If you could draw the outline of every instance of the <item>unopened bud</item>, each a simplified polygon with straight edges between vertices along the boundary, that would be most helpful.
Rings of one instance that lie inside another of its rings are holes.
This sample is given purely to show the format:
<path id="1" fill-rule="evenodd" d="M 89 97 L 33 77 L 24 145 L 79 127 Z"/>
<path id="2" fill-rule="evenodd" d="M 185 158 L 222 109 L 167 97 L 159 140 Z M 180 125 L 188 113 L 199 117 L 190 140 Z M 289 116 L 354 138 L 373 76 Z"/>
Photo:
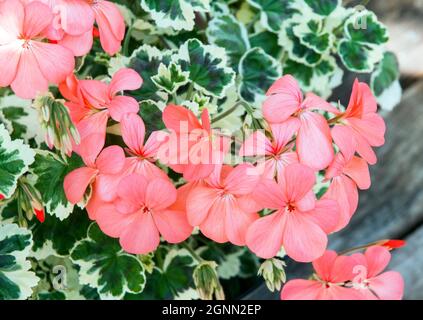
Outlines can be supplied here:
<path id="1" fill-rule="evenodd" d="M 204 261 L 199 264 L 195 269 L 193 273 L 193 277 L 195 285 L 201 299 L 204 300 L 212 300 L 214 296 L 218 300 L 224 300 L 225 298 L 224 292 L 219 280 L 217 272 L 217 266 L 216 262 L 212 261 Z"/>
<path id="2" fill-rule="evenodd" d="M 266 260 L 262 263 L 257 274 L 263 276 L 265 281 L 266 285 L 271 292 L 278 291 L 281 289 L 282 284 L 286 282 L 286 276 L 284 268 L 287 266 L 284 261 L 274 258 Z"/>

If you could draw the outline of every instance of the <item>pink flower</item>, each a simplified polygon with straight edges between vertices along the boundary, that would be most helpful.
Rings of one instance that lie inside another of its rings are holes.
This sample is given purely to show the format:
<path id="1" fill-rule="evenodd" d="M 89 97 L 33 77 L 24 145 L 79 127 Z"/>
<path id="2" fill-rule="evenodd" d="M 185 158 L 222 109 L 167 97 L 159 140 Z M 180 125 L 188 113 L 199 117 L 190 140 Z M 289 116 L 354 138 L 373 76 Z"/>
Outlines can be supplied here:
<path id="1" fill-rule="evenodd" d="M 64 80 L 74 69 L 74 57 L 71 51 L 61 45 L 45 42 L 46 36 L 46 30 L 54 17 L 49 7 L 42 3 L 38 2 L 34 2 L 24 5 L 20 1 L 6 0 L 0 3 L 0 68 L 1 72 L 0 83 L 0 87 L 11 86 L 12 90 L 20 97 L 28 99 L 32 99 L 39 93 L 47 92 L 49 83 L 57 84 Z"/>
<path id="2" fill-rule="evenodd" d="M 324 200 L 316 201 L 315 196 L 312 189 L 315 183 L 315 174 L 313 170 L 301 164 L 292 164 L 286 167 L 284 174 L 280 175 L 277 183 L 273 180 L 263 179 L 251 195 L 260 206 L 277 211 L 261 218 L 253 223 L 248 230 L 246 238 L 246 245 L 261 258 L 270 258 L 275 256 L 282 246 L 290 257 L 299 262 L 310 262 L 320 257 L 325 251 L 327 244 L 327 234 L 333 232 L 339 220 L 339 209 L 335 200 Z"/>
<path id="3" fill-rule="evenodd" d="M 135 90 L 141 87 L 142 80 L 138 73 L 131 69 L 120 69 L 113 77 L 109 84 L 95 80 L 77 80 L 74 75 L 69 76 L 59 87 L 61 93 L 69 101 L 65 104 L 69 108 L 72 119 L 76 126 L 80 135 L 81 141 L 80 145 L 74 147 L 76 151 L 84 145 L 85 137 L 95 134 L 99 137 L 98 141 L 99 145 L 104 145 L 106 133 L 107 123 L 109 117 L 116 121 L 121 121 L 123 115 L 129 113 L 136 113 L 140 110 L 138 103 L 134 98 L 117 94 L 125 90 Z"/>
<path id="4" fill-rule="evenodd" d="M 201 123 L 196 117 L 193 112 L 181 106 L 169 105 L 163 110 L 163 120 L 170 133 L 160 149 L 158 156 L 161 162 L 169 166 L 175 171 L 182 174 L 187 181 L 200 180 L 208 177 L 216 167 L 222 164 L 224 157 L 228 150 L 230 143 L 229 138 L 221 136 L 216 131 L 211 129 L 210 120 L 207 109 L 204 109 L 201 116 Z"/>
<path id="5" fill-rule="evenodd" d="M 357 275 L 352 279 L 353 283 L 353 288 L 359 291 L 363 295 L 363 299 L 370 300 L 380 299 L 381 300 L 401 300 L 403 296 L 404 286 L 404 282 L 402 276 L 398 272 L 392 271 L 383 272 L 391 260 L 391 254 L 387 248 L 380 246 L 375 246 L 368 248 L 364 254 L 355 254 L 351 256 L 355 259 L 355 265 L 353 272 Z"/>
<path id="6" fill-rule="evenodd" d="M 67 199 L 73 204 L 77 204 L 82 200 L 87 189 L 96 179 L 101 178 L 102 175 L 109 175 L 118 174 L 122 169 L 124 165 L 125 157 L 123 149 L 117 146 L 111 146 L 106 148 L 100 153 L 102 146 L 98 143 L 99 137 L 96 135 L 92 135 L 87 137 L 83 147 L 79 148 L 79 153 L 83 160 L 86 166 L 74 170 L 67 175 L 64 180 L 64 189 Z"/>
<path id="7" fill-rule="evenodd" d="M 307 94 L 306 99 L 303 99 L 303 95 L 297 82 L 292 76 L 286 75 L 275 82 L 267 92 L 267 98 L 263 105 L 263 115 L 268 122 L 274 124 L 280 124 L 290 120 L 296 119 L 299 123 L 299 128 L 296 143 L 297 150 L 300 162 L 308 166 L 317 170 L 321 170 L 327 167 L 332 161 L 334 154 L 329 126 L 325 118 L 321 115 L 312 111 L 315 110 L 322 110 L 334 113 L 339 113 L 339 111 L 321 98 L 311 93 Z"/>
<path id="8" fill-rule="evenodd" d="M 356 152 L 370 164 L 375 164 L 377 159 L 372 147 L 378 147 L 383 145 L 385 141 L 384 136 L 386 129 L 384 121 L 377 113 L 377 102 L 371 90 L 367 85 L 356 80 L 354 84 L 352 94 L 347 110 L 343 113 L 338 115 L 336 124 L 332 131 L 332 135 L 335 142 L 338 146 L 343 154 L 348 157 Z"/>
<path id="9" fill-rule="evenodd" d="M 298 130 L 300 124 L 297 119 L 292 118 L 281 124 L 270 124 L 272 139 L 269 139 L 262 131 L 257 131 L 251 135 L 248 139 L 246 139 L 239 152 L 240 156 L 247 157 L 259 156 L 265 159 L 258 159 L 258 168 L 263 169 L 263 178 L 272 179 L 283 172 L 284 168 L 289 164 L 298 163 L 298 157 L 296 152 L 292 151 L 292 143 L 291 139 Z"/>
<path id="10" fill-rule="evenodd" d="M 331 181 L 329 188 L 323 198 L 336 200 L 338 202 L 340 209 L 340 219 L 336 231 L 343 229 L 348 224 L 358 205 L 358 192 L 357 187 L 364 191 L 369 188 L 371 184 L 370 175 L 368 165 L 365 160 L 356 156 L 351 156 L 347 158 L 341 153 L 337 153 L 333 162 L 326 171 L 326 179 Z"/>
<path id="11" fill-rule="evenodd" d="M 188 224 L 185 212 L 176 210 L 172 208 L 177 198 L 177 191 L 171 182 L 158 178 L 150 180 L 139 174 L 133 174 L 122 179 L 118 189 L 118 197 L 113 204 L 106 204 L 98 210 L 96 218 L 99 225 L 103 232 L 111 237 L 120 238 L 120 243 L 125 251 L 135 254 L 144 254 L 154 251 L 160 243 L 160 234 L 167 241 L 171 243 L 178 243 L 183 241 L 189 237 L 192 231 L 192 227 Z"/>
<path id="12" fill-rule="evenodd" d="M 292 280 L 286 283 L 282 290 L 281 295 L 281 300 L 361 300 L 362 296 L 358 291 L 350 287 L 343 286 L 354 278 L 353 270 L 355 265 L 355 260 L 353 257 L 339 256 L 333 251 L 326 251 L 323 256 L 313 262 L 315 273 L 313 280 L 304 280 L 300 279 Z"/>
<path id="13" fill-rule="evenodd" d="M 251 196 L 260 178 L 252 165 L 242 164 L 234 168 L 227 166 L 218 166 L 210 178 L 206 179 L 204 185 L 197 185 L 189 194 L 186 202 L 188 221 L 193 226 L 198 226 L 203 234 L 207 237 L 217 242 L 222 243 L 229 241 L 237 245 L 245 245 L 245 237 L 248 227 L 258 218 L 257 207 Z"/>

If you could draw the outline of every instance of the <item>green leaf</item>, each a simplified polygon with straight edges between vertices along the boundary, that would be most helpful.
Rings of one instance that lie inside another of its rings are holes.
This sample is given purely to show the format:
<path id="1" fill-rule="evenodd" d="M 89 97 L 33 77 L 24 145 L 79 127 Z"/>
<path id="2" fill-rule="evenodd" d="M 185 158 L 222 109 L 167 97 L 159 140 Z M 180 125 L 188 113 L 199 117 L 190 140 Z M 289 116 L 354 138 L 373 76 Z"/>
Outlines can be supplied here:
<path id="1" fill-rule="evenodd" d="M 391 110 L 399 103 L 401 99 L 402 91 L 401 87 L 399 83 L 400 73 L 398 60 L 394 53 L 390 52 L 385 52 L 384 57 L 375 70 L 371 77 L 371 87 L 377 98 L 378 102 L 382 108 L 387 110 Z"/>
<path id="2" fill-rule="evenodd" d="M 220 98 L 224 96 L 226 89 L 234 83 L 235 75 L 234 71 L 229 67 L 227 65 L 227 57 L 224 49 L 211 45 L 205 45 L 196 39 L 189 39 L 180 49 L 178 55 L 173 57 L 173 61 L 181 65 L 182 71 L 188 71 L 190 80 L 193 84 L 195 89 L 199 90 L 205 94 Z"/>
<path id="3" fill-rule="evenodd" d="M 172 62 L 168 67 L 161 62 L 158 69 L 158 74 L 152 77 L 152 81 L 154 82 L 156 86 L 170 94 L 173 94 L 182 86 L 189 82 L 188 81 L 189 73 L 182 71 L 180 66 Z"/>
<path id="4" fill-rule="evenodd" d="M 97 289 L 101 299 L 120 299 L 127 293 L 137 294 L 143 291 L 146 280 L 143 264 L 134 256 L 123 252 L 118 241 L 103 234 L 97 225 L 93 223 L 88 230 L 88 238 L 79 242 L 72 250 L 70 256 L 72 261 L 80 267 L 80 283 L 91 287 Z"/>
<path id="5" fill-rule="evenodd" d="M 282 76 L 281 64 L 269 55 L 265 53 L 263 49 L 255 47 L 247 51 L 241 60 L 239 70 L 240 77 L 241 79 L 239 87 L 239 93 L 243 100 L 254 105 L 258 106 L 262 101 L 268 88 L 272 85 L 274 81 Z"/>
<path id="6" fill-rule="evenodd" d="M 143 80 L 143 84 L 141 88 L 130 93 L 134 97 L 139 101 L 148 100 L 160 101 L 163 95 L 160 95 L 160 90 L 153 81 L 152 78 L 158 74 L 159 66 L 163 63 L 166 67 L 169 63 L 166 58 L 171 55 L 171 51 L 161 51 L 154 47 L 147 45 L 143 45 L 133 52 L 133 54 L 124 63 L 126 67 L 131 68 L 138 72 Z"/>
<path id="7" fill-rule="evenodd" d="M 383 24 L 378 21 L 376 15 L 372 12 L 365 10 L 366 11 L 357 12 L 353 15 L 345 22 L 344 29 L 346 38 L 353 40 L 355 42 L 378 45 L 385 44 L 389 39 L 388 32 L 386 28 Z"/>
<path id="8" fill-rule="evenodd" d="M 25 299 L 29 297 L 32 293 L 32 287 L 36 286 L 39 280 L 33 271 L 28 271 L 31 267 L 31 262 L 27 260 L 32 244 L 32 239 L 30 231 L 24 228 L 20 228 L 15 224 L 0 224 L 0 300 Z"/>
<path id="9" fill-rule="evenodd" d="M 74 206 L 67 201 L 63 187 L 63 182 L 66 175 L 75 169 L 83 166 L 83 163 L 79 156 L 74 153 L 71 157 L 64 160 L 60 158 L 52 152 L 40 151 L 35 155 L 35 161 L 31 168 L 32 172 L 36 175 L 36 180 L 35 187 L 40 193 L 47 213 L 62 220 L 67 218 L 73 210 Z"/>
<path id="10" fill-rule="evenodd" d="M 10 198 L 13 194 L 16 188 L 18 179 L 27 171 L 30 164 L 34 162 L 34 157 L 35 153 L 28 145 L 24 144 L 22 140 L 12 140 L 8 132 L 3 124 L 0 124 L 0 195 L 5 198 Z"/>
<path id="11" fill-rule="evenodd" d="M 294 27 L 293 31 L 296 37 L 300 40 L 301 44 L 309 48 L 318 53 L 322 54 L 328 52 L 331 48 L 333 44 L 334 38 L 330 33 L 323 31 L 323 20 L 311 20 L 306 23 L 302 23 Z"/>
<path id="12" fill-rule="evenodd" d="M 249 40 L 251 45 L 251 47 L 261 47 L 266 53 L 275 58 L 279 56 L 281 52 L 281 48 L 278 43 L 278 38 L 277 34 L 267 31 L 264 31 L 257 33 L 250 36 Z"/>
<path id="13" fill-rule="evenodd" d="M 64 256 L 69 255 L 70 250 L 74 247 L 75 243 L 86 237 L 88 228 L 91 222 L 89 220 L 86 212 L 76 207 L 73 213 L 68 217 L 62 221 L 55 217 L 51 216 L 46 219 L 44 223 L 34 223 L 32 227 L 34 245 L 32 249 L 34 252 L 41 251 L 45 248 L 51 246 L 58 256 Z"/>
<path id="14" fill-rule="evenodd" d="M 226 15 L 217 15 L 210 21 L 206 33 L 210 43 L 225 49 L 232 67 L 236 70 L 239 62 L 242 56 L 250 47 L 247 31 L 244 25 L 237 20 L 233 15 L 228 14 Z"/>
<path id="15" fill-rule="evenodd" d="M 261 15 L 261 22 L 264 27 L 268 30 L 274 32 L 278 32 L 281 28 L 282 22 L 288 19 L 294 15 L 294 14 L 299 12 L 294 6 L 296 0 L 248 0 L 248 3 L 259 10 Z"/>
<path id="16" fill-rule="evenodd" d="M 194 20 L 195 18 L 195 12 L 208 12 L 210 8 L 209 0 L 141 0 L 141 5 L 142 9 L 149 13 L 159 28 L 166 28 L 170 27 L 176 30 L 192 30 L 195 24 Z"/>
<path id="17" fill-rule="evenodd" d="M 361 73 L 368 73 L 373 71 L 376 65 L 383 57 L 383 52 L 381 47 L 364 44 L 357 42 L 349 40 L 341 40 L 338 45 L 338 53 L 344 65 L 351 71 Z"/>
<path id="18" fill-rule="evenodd" d="M 324 16 L 329 16 L 337 7 L 341 5 L 341 1 L 339 0 L 304 0 L 307 5 L 312 9 L 314 13 Z"/>

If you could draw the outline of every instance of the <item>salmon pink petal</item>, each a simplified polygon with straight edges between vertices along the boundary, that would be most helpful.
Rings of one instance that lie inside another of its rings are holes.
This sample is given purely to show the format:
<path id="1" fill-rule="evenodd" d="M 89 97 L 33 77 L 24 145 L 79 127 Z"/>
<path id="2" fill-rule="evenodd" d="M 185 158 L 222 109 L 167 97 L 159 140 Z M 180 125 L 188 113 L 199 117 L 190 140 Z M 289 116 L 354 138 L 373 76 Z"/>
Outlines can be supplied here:
<path id="1" fill-rule="evenodd" d="M 250 212 L 248 213 L 243 211 L 240 207 L 235 199 L 230 197 L 217 200 L 223 202 L 222 207 L 225 211 L 225 228 L 226 234 L 230 242 L 236 245 L 241 246 L 245 245 L 245 241 L 247 231 L 250 225 L 259 218 L 259 214 Z"/>
<path id="2" fill-rule="evenodd" d="M 148 184 L 148 180 L 143 176 L 139 174 L 130 174 L 122 179 L 119 185 L 118 190 L 118 196 L 127 202 L 139 208 L 145 203 L 146 193 L 147 188 Z"/>
<path id="3" fill-rule="evenodd" d="M 319 226 L 327 235 L 335 231 L 338 225 L 339 221 L 339 217 L 340 211 L 338 203 L 334 200 L 320 200 L 317 201 L 313 210 L 303 213 L 309 215 L 309 219 Z"/>
<path id="4" fill-rule="evenodd" d="M 130 113 L 123 116 L 121 120 L 121 127 L 122 137 L 126 145 L 136 154 L 141 155 L 143 150 L 143 146 L 145 137 L 145 126 L 142 118 L 137 115 L 138 114 Z"/>
<path id="5" fill-rule="evenodd" d="M 41 34 L 50 24 L 53 19 L 53 14 L 50 8 L 46 5 L 38 1 L 34 1 L 25 5 L 25 15 L 23 29 L 24 36 L 28 38 L 33 38 L 41 35 Z"/>
<path id="6" fill-rule="evenodd" d="M 205 220 L 210 209 L 216 200 L 218 196 L 218 191 L 212 188 L 207 187 L 199 185 L 195 187 L 190 190 L 186 203 L 187 215 L 189 223 L 193 226 L 199 226 Z"/>
<path id="7" fill-rule="evenodd" d="M 199 227 L 201 231 L 205 236 L 214 241 L 220 243 L 224 243 L 228 241 L 228 239 L 225 228 L 225 218 L 226 210 L 224 201 L 215 201 L 211 207 L 205 220 L 201 223 Z"/>
<path id="8" fill-rule="evenodd" d="M 376 294 L 379 299 L 384 300 L 400 300 L 403 298 L 404 290 L 404 282 L 403 278 L 400 273 L 393 271 L 390 271 L 383 273 L 376 277 L 370 280 L 369 284 L 372 291 Z"/>
<path id="9" fill-rule="evenodd" d="M 336 200 L 338 202 L 340 211 L 339 212 L 339 221 L 335 231 L 338 231 L 344 228 L 349 222 L 352 216 L 356 210 L 358 205 L 358 193 L 357 188 L 355 184 L 352 180 L 342 174 L 341 176 L 334 178 L 331 183 L 328 190 L 325 194 L 323 198 L 328 199 Z"/>
<path id="10" fill-rule="evenodd" d="M 137 214 L 125 214 L 117 211 L 113 204 L 106 204 L 98 208 L 96 212 L 96 221 L 103 232 L 107 235 L 114 238 L 118 238 L 126 229 L 128 229 L 133 222 Z"/>
<path id="11" fill-rule="evenodd" d="M 365 138 L 359 133 L 358 133 L 354 130 L 353 129 L 353 134 L 356 141 L 357 141 L 357 145 L 356 149 L 357 153 L 371 165 L 373 165 L 377 163 L 377 157 L 371 146 Z"/>
<path id="12" fill-rule="evenodd" d="M 313 191 L 314 190 L 310 190 L 304 197 L 297 201 L 295 203 L 298 210 L 304 212 L 309 211 L 314 209 L 316 204 L 316 197 Z"/>
<path id="13" fill-rule="evenodd" d="M 110 95 L 112 96 L 122 91 L 127 90 L 135 90 L 139 89 L 142 85 L 143 81 L 139 74 L 135 70 L 127 68 L 122 68 L 114 74 L 109 86 Z"/>
<path id="14" fill-rule="evenodd" d="M 381 273 L 388 265 L 391 259 L 391 255 L 388 249 L 384 247 L 380 246 L 375 246 L 368 248 L 364 254 L 367 260 L 368 267 L 368 278 L 374 277 Z"/>
<path id="15" fill-rule="evenodd" d="M 266 259 L 273 258 L 279 251 L 281 249 L 286 220 L 283 213 L 277 212 L 278 213 L 271 214 L 261 218 L 252 223 L 248 229 L 246 235 L 246 244 L 250 250 L 260 257 Z"/>
<path id="16" fill-rule="evenodd" d="M 11 84 L 12 89 L 16 95 L 24 99 L 30 99 L 34 98 L 39 93 L 44 93 L 48 91 L 48 82 L 41 71 L 36 58 L 32 51 L 28 50 L 22 50 L 20 56 L 18 67 L 16 74 L 16 76 Z"/>
<path id="17" fill-rule="evenodd" d="M 92 47 L 93 43 L 92 30 L 86 32 L 79 35 L 75 35 L 65 34 L 62 39 L 58 41 L 58 44 L 68 49 L 72 52 L 74 56 L 80 57 L 88 54 Z"/>
<path id="18" fill-rule="evenodd" d="M 286 214 L 285 229 L 283 235 L 283 246 L 288 256 L 299 262 L 310 262 L 320 257 L 324 254 L 327 246 L 327 236 L 319 226 L 309 219 L 307 215 L 303 215 L 300 213 Z"/>
<path id="19" fill-rule="evenodd" d="M 296 97 L 289 94 L 275 94 L 267 97 L 263 104 L 263 115 L 266 120 L 270 123 L 282 123 L 290 118 L 300 107 L 300 102 L 296 98 Z"/>
<path id="20" fill-rule="evenodd" d="M 87 188 L 92 182 L 95 178 L 97 174 L 97 170 L 91 168 L 85 167 L 80 168 L 76 169 L 71 172 L 65 177 L 64 182 L 64 188 L 65 194 L 69 202 L 73 204 L 77 204 L 82 200 Z"/>
<path id="21" fill-rule="evenodd" d="M 77 151 L 86 165 L 86 166 L 94 168 L 96 167 L 95 162 L 98 156 L 104 145 L 101 134 L 91 134 L 90 136 L 84 137 L 78 147 Z"/>
<path id="22" fill-rule="evenodd" d="M 91 196 L 85 208 L 87 210 L 88 216 L 90 220 L 96 220 L 96 216 L 99 209 L 99 208 L 108 203 L 106 201 L 102 200 L 99 194 L 97 186 L 97 183 L 98 175 L 95 182 L 91 184 L 92 191 Z"/>
<path id="23" fill-rule="evenodd" d="M 294 201 L 296 202 L 302 200 L 306 196 L 307 196 L 312 189 L 316 181 L 315 172 L 310 168 L 301 164 L 293 164 L 286 167 L 285 173 L 283 177 L 279 183 L 282 188 L 282 192 L 285 192 L 285 197 L 290 201 Z"/>
<path id="24" fill-rule="evenodd" d="M 135 162 L 133 172 L 138 173 L 142 175 L 148 179 L 146 180 L 152 180 L 158 178 L 165 179 L 163 180 L 167 180 L 169 179 L 165 172 L 164 172 L 158 167 L 154 164 L 147 160 L 138 158 L 131 158 L 133 159 L 131 160 Z"/>
<path id="25" fill-rule="evenodd" d="M 256 202 L 251 195 L 245 195 L 243 196 L 237 197 L 237 203 L 240 209 L 245 212 L 250 213 L 256 213 L 262 210 L 264 208 Z"/>
<path id="26" fill-rule="evenodd" d="M 183 241 L 187 239 L 192 233 L 193 227 L 188 224 L 187 218 L 185 212 L 181 211 L 166 210 L 164 211 L 156 211 L 152 214 L 156 225 L 160 233 L 167 242 L 172 243 L 178 243 Z"/>
<path id="27" fill-rule="evenodd" d="M 108 86 L 107 84 L 97 80 L 80 80 L 79 83 L 81 89 L 84 96 L 90 104 L 97 109 L 104 109 L 105 107 L 110 101 L 108 94 Z"/>
<path id="28" fill-rule="evenodd" d="M 105 144 L 108 116 L 107 112 L 103 111 L 97 113 L 82 120 L 76 125 L 80 136 L 81 141 L 79 145 L 74 145 L 74 151 L 81 155 L 82 154 L 86 154 L 90 155 L 95 159 Z M 87 138 L 91 136 L 95 136 L 95 138 Z"/>
<path id="29" fill-rule="evenodd" d="M 61 83 L 60 82 L 59 88 L 60 92 L 64 98 L 71 101 L 71 102 L 79 104 L 83 99 L 80 88 L 79 83 L 79 81 L 73 73 L 69 75 L 68 75 L 65 80 Z"/>
<path id="30" fill-rule="evenodd" d="M 20 57 L 20 44 L 17 42 L 13 42 L 9 44 L 0 45 L 0 64 L 2 67 L 2 75 L 0 78 L 0 87 L 5 87 L 10 85 L 15 78 L 17 73 L 18 65 Z"/>
<path id="31" fill-rule="evenodd" d="M 321 170 L 324 169 L 332 162 L 334 155 L 332 144 L 332 140 L 329 127 L 324 117 L 319 114 L 307 111 L 302 113 L 300 117 L 301 125 L 297 137 L 297 148 L 300 161 L 302 163 L 317 170 Z"/>
<path id="32" fill-rule="evenodd" d="M 101 199 L 104 201 L 110 202 L 114 200 L 117 196 L 117 190 L 120 182 L 123 177 L 122 173 L 118 173 L 120 174 L 99 174 L 97 177 L 96 181 L 96 185 L 97 191 Z"/>
<path id="33" fill-rule="evenodd" d="M 160 237 L 159 232 L 156 226 L 151 214 L 147 213 L 145 214 L 137 214 L 133 220 L 121 234 L 120 237 L 120 243 L 123 249 L 127 252 L 133 254 L 146 254 L 155 250 L 158 246 L 160 242 Z"/>
<path id="34" fill-rule="evenodd" d="M 272 152 L 272 145 L 269 139 L 265 135 L 262 131 L 256 131 L 247 138 L 244 142 L 240 149 L 239 154 L 240 156 L 245 157 L 259 156 L 270 155 Z"/>
<path id="35" fill-rule="evenodd" d="M 164 179 L 157 178 L 149 182 L 146 192 L 145 202 L 147 207 L 155 211 L 163 210 L 171 206 L 175 202 L 177 197 L 177 193 L 176 189 L 172 183 L 168 179 L 164 180 Z"/>
<path id="36" fill-rule="evenodd" d="M 377 110 L 377 103 L 375 98 L 371 90 L 367 84 L 359 82 L 357 78 L 354 83 L 350 101 L 345 114 L 345 117 L 351 118 L 353 117 L 358 118 L 362 118 L 363 114 L 370 113 L 375 113 Z"/>
<path id="37" fill-rule="evenodd" d="M 365 190 L 370 188 L 371 182 L 370 174 L 368 165 L 365 160 L 358 157 L 354 156 L 350 162 L 345 166 L 343 170 L 345 174 L 351 178 L 357 185 L 361 190 Z"/>
<path id="38" fill-rule="evenodd" d="M 65 32 L 70 35 L 77 36 L 87 32 L 92 32 L 92 28 L 94 23 L 94 13 L 90 6 L 86 2 L 78 0 L 67 0 L 61 2 L 61 25 Z"/>
<path id="39" fill-rule="evenodd" d="M 138 113 L 139 109 L 139 105 L 138 103 L 134 98 L 126 96 L 115 96 L 108 106 L 108 109 L 110 113 L 110 116 L 116 121 L 120 122 L 122 118 L 125 114 L 134 113 Z"/>
<path id="40" fill-rule="evenodd" d="M 202 111 L 201 116 L 201 120 L 203 129 L 207 131 L 210 135 L 211 131 L 211 123 L 209 113 L 207 108 L 206 108 Z"/>
<path id="41" fill-rule="evenodd" d="M 331 129 L 331 133 L 334 141 L 346 159 L 350 159 L 355 153 L 357 146 L 357 144 L 352 127 L 341 125 L 337 125 Z"/>
<path id="42" fill-rule="evenodd" d="M 163 145 L 166 140 L 166 133 L 162 131 L 155 131 L 150 134 L 150 135 L 144 145 L 143 149 L 143 153 L 145 157 L 154 158 L 156 158 L 157 155 L 161 146 Z"/>
<path id="43" fill-rule="evenodd" d="M 96 161 L 96 165 L 100 172 L 104 174 L 118 174 L 122 170 L 125 163 L 125 155 L 123 149 L 119 146 L 109 146 L 102 151 L 99 155 Z"/>
<path id="44" fill-rule="evenodd" d="M 5 1 L 0 1 L 0 45 L 6 44 L 17 39 L 21 35 L 23 31 L 23 26 L 25 11 L 24 6 L 21 2 L 17 2 L 13 0 L 7 0 Z M 2 63 L 2 67 L 4 66 Z"/>
<path id="45" fill-rule="evenodd" d="M 362 294 L 357 290 L 353 288 L 348 288 L 337 285 L 330 285 L 330 287 L 326 289 L 321 291 L 321 293 L 318 298 L 318 300 L 363 300 Z"/>
<path id="46" fill-rule="evenodd" d="M 358 274 L 357 269 L 355 269 L 357 265 L 361 265 L 366 266 L 365 261 L 361 261 L 362 254 L 356 254 L 349 256 L 338 256 L 336 260 L 335 260 L 333 264 L 332 269 L 326 280 L 335 283 L 340 283 L 348 281 L 352 281 Z"/>
<path id="47" fill-rule="evenodd" d="M 320 279 L 324 280 L 325 281 L 329 281 L 331 278 L 333 267 L 334 264 L 338 256 L 336 252 L 331 250 L 327 250 L 321 257 L 312 262 L 313 267 Z"/>
<path id="48" fill-rule="evenodd" d="M 163 121 L 167 129 L 172 130 L 178 133 L 182 132 L 186 133 L 190 132 L 195 129 L 201 129 L 202 127 L 198 120 L 193 113 L 193 112 L 184 107 L 175 105 L 168 105 L 163 112 Z"/>
<path id="49" fill-rule="evenodd" d="M 264 208 L 273 209 L 277 209 L 284 208 L 286 205 L 287 199 L 284 195 L 284 193 L 280 186 L 273 180 L 267 179 L 262 179 L 252 194 L 253 199 L 260 205 Z"/>
<path id="50" fill-rule="evenodd" d="M 225 179 L 224 182 L 227 191 L 235 195 L 247 195 L 251 193 L 256 187 L 261 177 L 255 167 L 250 164 L 241 164 L 234 168 Z"/>
<path id="51" fill-rule="evenodd" d="M 306 280 L 301 279 L 292 280 L 287 282 L 284 286 L 281 292 L 281 300 L 317 300 L 323 290 L 325 290 L 323 284 L 316 281 Z"/>
<path id="52" fill-rule="evenodd" d="M 384 121 L 382 117 L 375 113 L 369 114 L 364 115 L 361 119 L 357 119 L 353 118 L 348 119 L 348 123 L 360 134 L 372 146 L 381 146 L 386 142 L 384 137 L 386 130 L 386 126 Z"/>
<path id="53" fill-rule="evenodd" d="M 211 173 L 216 165 L 214 164 L 200 164 L 196 165 L 189 165 L 185 166 L 183 172 L 183 176 L 186 181 L 198 181 L 198 180 L 207 178 Z"/>
<path id="54" fill-rule="evenodd" d="M 188 197 L 192 190 L 197 187 L 201 185 L 202 184 L 198 182 L 194 182 L 192 183 L 188 183 L 182 186 L 177 189 L 177 199 L 173 205 L 169 207 L 169 210 L 180 211 L 187 212 L 187 201 Z"/>
<path id="55" fill-rule="evenodd" d="M 298 131 L 300 127 L 301 123 L 297 118 L 289 118 L 288 120 L 280 124 L 271 124 L 271 129 L 276 147 L 277 150 L 279 151 L 287 145 Z"/>

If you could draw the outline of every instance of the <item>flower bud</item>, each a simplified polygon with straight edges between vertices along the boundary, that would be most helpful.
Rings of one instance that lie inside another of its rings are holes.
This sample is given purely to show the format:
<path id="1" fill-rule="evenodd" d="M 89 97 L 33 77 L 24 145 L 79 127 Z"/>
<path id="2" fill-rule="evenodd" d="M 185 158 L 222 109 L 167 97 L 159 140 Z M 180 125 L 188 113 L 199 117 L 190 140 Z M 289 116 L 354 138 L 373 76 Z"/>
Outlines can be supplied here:
<path id="1" fill-rule="evenodd" d="M 266 285 L 271 292 L 278 291 L 281 289 L 282 283 L 286 283 L 286 276 L 284 268 L 286 265 L 284 261 L 274 258 L 266 260 L 262 263 L 258 271 L 258 275 L 262 275 L 265 281 Z"/>
<path id="2" fill-rule="evenodd" d="M 225 298 L 224 292 L 219 280 L 217 272 L 217 266 L 216 262 L 212 261 L 203 261 L 196 267 L 193 273 L 193 277 L 195 285 L 201 299 L 204 300 L 212 300 L 214 296 L 218 300 L 224 300 Z"/>

